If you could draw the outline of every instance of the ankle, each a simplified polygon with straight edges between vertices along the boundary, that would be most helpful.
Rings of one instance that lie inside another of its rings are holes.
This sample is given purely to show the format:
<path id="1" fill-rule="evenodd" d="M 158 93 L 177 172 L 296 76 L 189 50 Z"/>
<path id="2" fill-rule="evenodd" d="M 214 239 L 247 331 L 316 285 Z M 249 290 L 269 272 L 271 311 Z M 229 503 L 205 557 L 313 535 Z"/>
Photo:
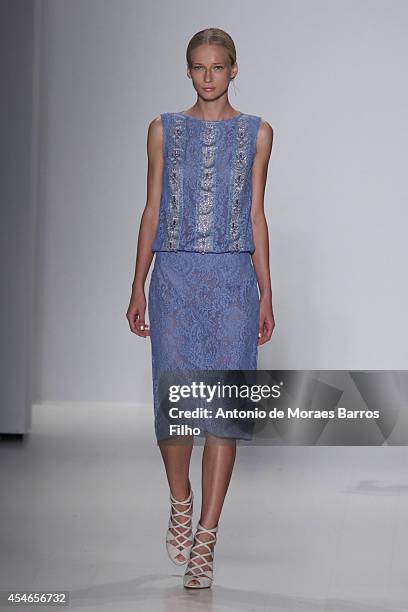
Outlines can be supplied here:
<path id="1" fill-rule="evenodd" d="M 200 517 L 198 525 L 200 525 L 206 529 L 212 530 L 213 529 L 217 528 L 219 524 L 218 522 L 214 524 L 214 522 L 203 520 Z"/>

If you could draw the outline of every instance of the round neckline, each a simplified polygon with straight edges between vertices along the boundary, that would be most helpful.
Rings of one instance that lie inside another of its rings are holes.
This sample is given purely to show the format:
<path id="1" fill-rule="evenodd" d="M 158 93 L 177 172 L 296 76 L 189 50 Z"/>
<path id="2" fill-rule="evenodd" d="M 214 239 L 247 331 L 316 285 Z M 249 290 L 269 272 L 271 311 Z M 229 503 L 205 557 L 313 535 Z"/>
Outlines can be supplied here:
<path id="1" fill-rule="evenodd" d="M 206 123 L 219 123 L 231 121 L 236 119 L 242 116 L 243 114 L 242 112 L 227 119 L 213 120 L 208 120 L 196 118 L 181 112 L 177 112 L 173 114 L 175 114 L 181 116 L 186 117 L 191 120 Z"/>

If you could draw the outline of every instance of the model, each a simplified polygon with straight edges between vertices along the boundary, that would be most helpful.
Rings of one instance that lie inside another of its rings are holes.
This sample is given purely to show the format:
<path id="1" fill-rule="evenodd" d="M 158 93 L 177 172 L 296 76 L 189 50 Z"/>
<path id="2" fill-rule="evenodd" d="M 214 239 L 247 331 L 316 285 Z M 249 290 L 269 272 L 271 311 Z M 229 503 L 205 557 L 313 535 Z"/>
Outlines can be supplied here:
<path id="1" fill-rule="evenodd" d="M 162 113 L 149 124 L 147 141 L 148 161 L 147 201 L 140 223 L 135 272 L 130 303 L 126 314 L 131 331 L 141 337 L 151 339 L 155 435 L 162 455 L 170 490 L 170 517 L 166 535 L 167 552 L 174 563 L 186 566 L 182 584 L 188 588 L 209 588 L 213 582 L 214 552 L 221 512 L 236 457 L 236 439 L 251 439 L 251 434 L 237 421 L 200 419 L 201 432 L 205 435 L 202 463 L 202 498 L 201 513 L 194 535 L 192 531 L 193 493 L 188 475 L 194 435 L 171 435 L 167 418 L 162 408 L 159 384 L 160 373 L 173 370 L 256 370 L 258 346 L 270 340 L 275 326 L 269 265 L 269 240 L 264 208 L 264 195 L 273 138 L 273 128 L 260 117 L 235 110 L 228 100 L 228 88 L 238 72 L 234 42 L 225 31 L 210 27 L 195 34 L 187 46 L 187 75 L 192 81 L 197 97 L 195 104 L 186 111 Z M 148 294 L 148 312 L 150 325 L 145 321 L 146 305 L 144 285 L 154 254 L 155 258 Z"/>

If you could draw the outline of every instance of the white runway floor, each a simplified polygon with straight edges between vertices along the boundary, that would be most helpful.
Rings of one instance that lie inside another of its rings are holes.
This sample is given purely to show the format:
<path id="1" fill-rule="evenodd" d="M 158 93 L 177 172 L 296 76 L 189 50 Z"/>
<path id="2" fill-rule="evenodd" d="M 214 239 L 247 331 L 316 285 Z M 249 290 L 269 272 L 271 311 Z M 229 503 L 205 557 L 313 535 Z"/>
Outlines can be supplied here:
<path id="1" fill-rule="evenodd" d="M 178 612 L 186 610 L 306 612 L 387 612 L 408 610 L 408 447 L 264 447 L 238 446 L 234 471 L 221 518 L 215 554 L 215 580 L 211 590 L 185 590 L 181 584 L 185 566 L 177 567 L 167 557 L 164 541 L 170 509 L 164 468 L 154 435 L 151 409 L 126 406 L 54 404 L 33 407 L 33 429 L 23 443 L 0 441 L 1 478 L 0 527 L 0 590 L 69 590 L 72 610 Z M 194 447 L 190 475 L 195 496 L 194 527 L 199 516 L 202 445 Z M 2 610 L 43 609 L 38 607 L 1 607 Z"/>

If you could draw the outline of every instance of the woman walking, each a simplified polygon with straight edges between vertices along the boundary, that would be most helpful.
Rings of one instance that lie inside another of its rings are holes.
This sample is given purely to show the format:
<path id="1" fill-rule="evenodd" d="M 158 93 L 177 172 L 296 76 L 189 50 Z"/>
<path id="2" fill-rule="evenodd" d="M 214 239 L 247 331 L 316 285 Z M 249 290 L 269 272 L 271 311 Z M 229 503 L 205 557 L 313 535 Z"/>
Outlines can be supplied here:
<path id="1" fill-rule="evenodd" d="M 195 104 L 186 111 L 163 113 L 149 124 L 147 144 L 148 154 L 147 202 L 140 223 L 135 274 L 127 316 L 131 331 L 142 337 L 151 339 L 155 434 L 162 455 L 170 490 L 170 516 L 166 537 L 167 552 L 174 563 L 186 566 L 182 584 L 188 588 L 208 588 L 213 583 L 214 551 L 221 512 L 231 477 L 236 455 L 236 439 L 251 439 L 251 433 L 238 423 L 205 419 L 200 421 L 205 438 L 202 460 L 202 501 L 200 518 L 193 536 L 192 517 L 194 496 L 189 477 L 189 468 L 194 435 L 170 435 L 160 398 L 159 378 L 162 372 L 176 370 L 256 370 L 258 346 L 270 340 L 275 325 L 272 307 L 272 295 L 269 266 L 269 241 L 264 209 L 264 194 L 273 138 L 272 127 L 259 117 L 232 109 L 228 97 L 228 88 L 238 71 L 234 41 L 225 31 L 211 27 L 194 35 L 187 48 L 187 75 L 192 81 L 197 97 Z M 150 325 L 145 321 L 146 307 L 144 284 L 155 252 L 155 260 L 149 287 L 148 310 Z"/>

